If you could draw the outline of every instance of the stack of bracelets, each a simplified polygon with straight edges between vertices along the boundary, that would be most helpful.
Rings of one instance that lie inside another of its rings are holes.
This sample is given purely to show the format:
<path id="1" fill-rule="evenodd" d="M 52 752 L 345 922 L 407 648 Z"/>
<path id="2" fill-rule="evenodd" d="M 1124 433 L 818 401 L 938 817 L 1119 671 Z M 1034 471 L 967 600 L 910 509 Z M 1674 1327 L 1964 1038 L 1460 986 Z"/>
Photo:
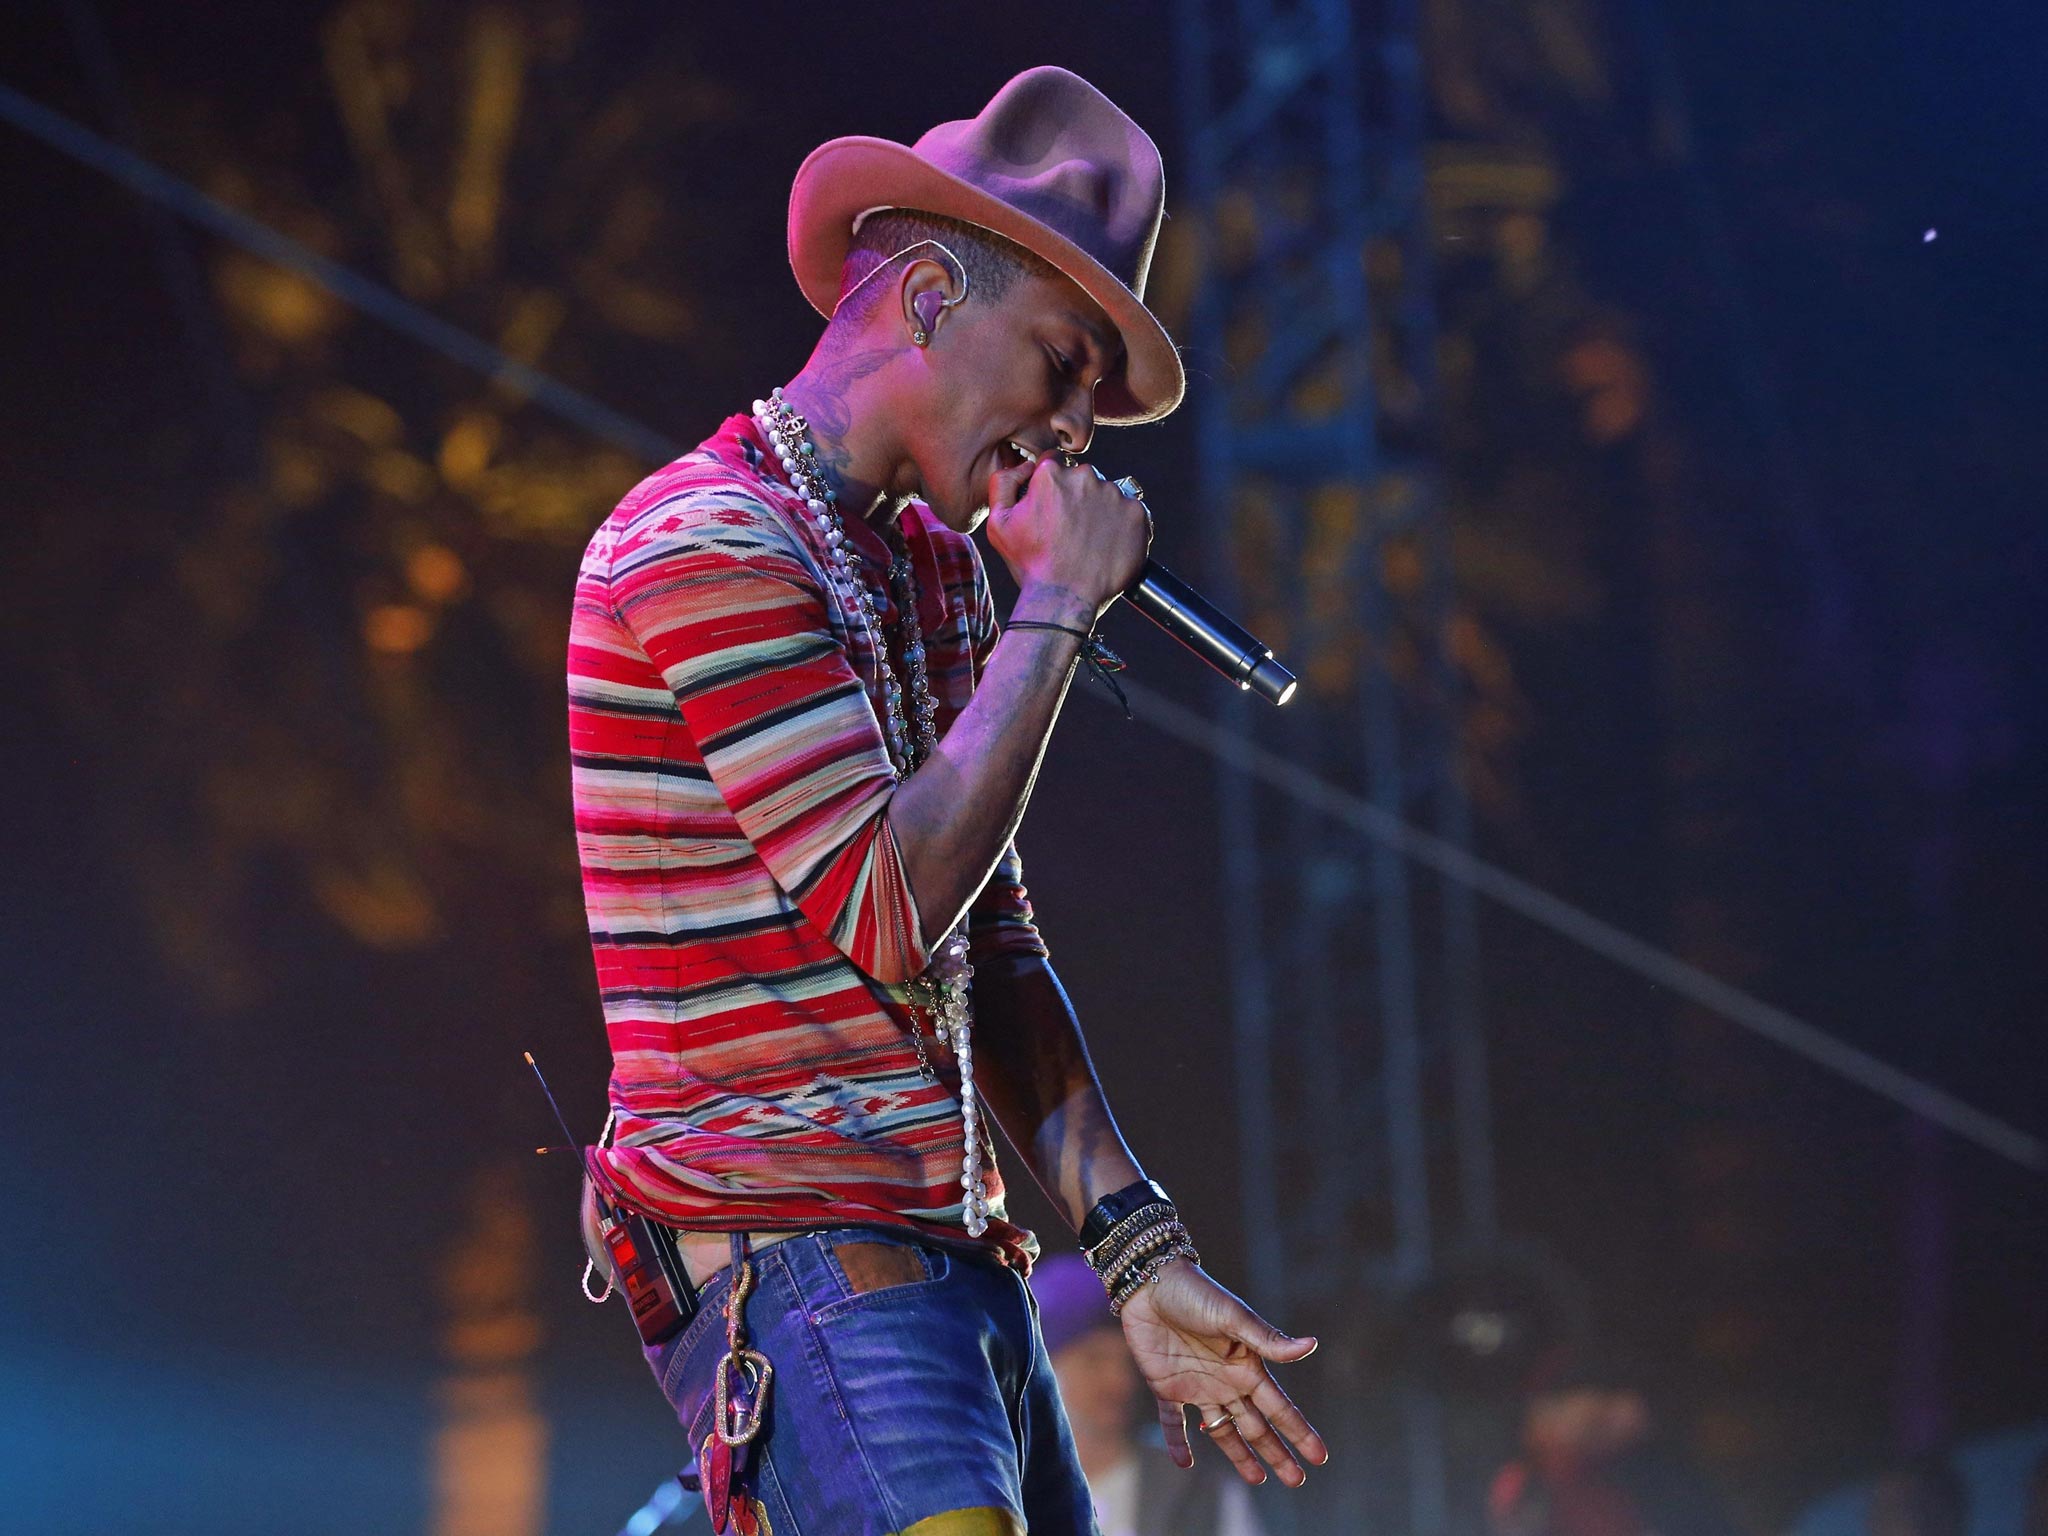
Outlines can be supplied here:
<path id="1" fill-rule="evenodd" d="M 1155 1181 L 1145 1180 L 1103 1198 L 1091 1211 L 1081 1231 L 1081 1241 L 1087 1261 L 1106 1287 L 1112 1312 L 1119 1315 L 1130 1298 L 1159 1275 L 1169 1263 L 1182 1258 L 1199 1265 L 1200 1257 L 1171 1200 Z"/>

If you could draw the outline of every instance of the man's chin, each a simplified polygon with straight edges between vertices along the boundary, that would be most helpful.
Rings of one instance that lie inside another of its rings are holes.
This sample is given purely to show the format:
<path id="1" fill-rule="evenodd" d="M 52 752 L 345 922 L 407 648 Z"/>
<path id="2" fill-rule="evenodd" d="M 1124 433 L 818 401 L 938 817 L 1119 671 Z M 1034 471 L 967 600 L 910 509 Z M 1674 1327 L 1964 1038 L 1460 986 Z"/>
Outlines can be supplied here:
<path id="1" fill-rule="evenodd" d="M 949 529 L 957 533 L 973 534 L 988 517 L 989 507 L 985 494 L 977 494 L 952 503 L 939 499 L 928 500 L 927 505 L 934 516 Z M 964 514 L 958 509 L 963 506 L 970 507 Z"/>

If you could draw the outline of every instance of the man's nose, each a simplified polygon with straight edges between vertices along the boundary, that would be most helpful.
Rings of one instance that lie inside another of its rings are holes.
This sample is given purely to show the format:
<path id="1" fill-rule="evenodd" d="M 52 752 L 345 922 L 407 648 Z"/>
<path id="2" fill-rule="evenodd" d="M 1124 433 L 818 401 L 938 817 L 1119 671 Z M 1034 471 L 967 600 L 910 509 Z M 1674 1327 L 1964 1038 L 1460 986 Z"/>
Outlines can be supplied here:
<path id="1" fill-rule="evenodd" d="M 1084 454 L 1091 443 L 1094 425 L 1092 391 L 1077 387 L 1053 416 L 1051 423 L 1061 450 L 1073 454 Z"/>

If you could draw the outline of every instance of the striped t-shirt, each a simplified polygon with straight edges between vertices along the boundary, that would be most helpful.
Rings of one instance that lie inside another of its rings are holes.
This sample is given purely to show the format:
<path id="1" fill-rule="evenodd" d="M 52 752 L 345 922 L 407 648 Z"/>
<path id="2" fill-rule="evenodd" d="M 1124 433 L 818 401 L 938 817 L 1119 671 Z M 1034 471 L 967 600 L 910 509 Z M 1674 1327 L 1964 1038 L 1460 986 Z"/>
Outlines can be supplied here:
<path id="1" fill-rule="evenodd" d="M 751 417 L 738 415 L 703 444 L 638 484 L 595 532 L 581 561 L 568 650 L 569 729 L 577 843 L 600 996 L 613 1057 L 614 1137 L 586 1155 L 591 1175 L 622 1204 L 680 1227 L 703 1230 L 787 1230 L 856 1223 L 913 1227 L 941 1240 L 978 1244 L 1028 1268 L 1036 1239 L 1006 1219 L 1001 1180 L 989 1156 L 990 1225 L 978 1241 L 964 1231 L 959 1080 L 950 1052 L 924 1032 L 937 1083 L 921 1073 L 905 985 L 929 960 L 887 812 L 897 783 L 879 720 L 882 680 L 868 631 L 827 581 L 824 546 Z M 965 705 L 998 635 L 988 583 L 974 544 L 912 501 L 899 524 L 912 561 L 940 735 Z M 1005 953 L 1043 954 L 1013 845 L 970 910 L 970 960 L 981 968 Z M 870 573 L 887 571 L 890 554 L 879 532 L 845 519 Z M 892 597 L 881 593 L 884 643 L 901 647 Z M 891 665 L 909 689 L 899 649 Z"/>

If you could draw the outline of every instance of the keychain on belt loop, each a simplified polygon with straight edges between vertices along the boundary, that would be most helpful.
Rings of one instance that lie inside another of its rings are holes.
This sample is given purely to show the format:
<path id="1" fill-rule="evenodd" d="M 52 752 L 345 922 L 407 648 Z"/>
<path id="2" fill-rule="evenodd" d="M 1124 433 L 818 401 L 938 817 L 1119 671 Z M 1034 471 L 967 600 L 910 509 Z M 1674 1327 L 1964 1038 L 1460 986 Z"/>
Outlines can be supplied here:
<path id="1" fill-rule="evenodd" d="M 755 1272 L 739 1241 L 734 1242 L 733 1278 L 724 1304 L 727 1350 L 718 1367 L 714 1387 L 715 1397 L 714 1420 L 718 1436 L 727 1447 L 738 1447 L 752 1441 L 760 1429 L 773 1373 L 773 1365 L 761 1351 L 744 1347 L 743 1306 L 755 1283 Z"/>

